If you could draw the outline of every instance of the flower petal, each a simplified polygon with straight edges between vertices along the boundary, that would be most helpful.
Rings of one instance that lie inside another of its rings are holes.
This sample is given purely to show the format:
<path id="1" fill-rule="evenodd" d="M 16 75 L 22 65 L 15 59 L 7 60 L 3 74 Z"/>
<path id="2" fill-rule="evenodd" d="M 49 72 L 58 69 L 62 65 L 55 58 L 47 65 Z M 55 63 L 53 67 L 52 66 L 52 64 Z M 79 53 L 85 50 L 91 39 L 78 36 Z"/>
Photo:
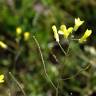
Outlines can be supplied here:
<path id="1" fill-rule="evenodd" d="M 63 35 L 64 35 L 64 32 L 60 30 L 59 29 L 58 34 Z"/>
<path id="2" fill-rule="evenodd" d="M 55 25 L 52 26 L 52 27 L 54 34 L 54 38 L 55 38 L 58 43 L 59 41 L 59 36 L 57 32 L 57 29 Z"/>

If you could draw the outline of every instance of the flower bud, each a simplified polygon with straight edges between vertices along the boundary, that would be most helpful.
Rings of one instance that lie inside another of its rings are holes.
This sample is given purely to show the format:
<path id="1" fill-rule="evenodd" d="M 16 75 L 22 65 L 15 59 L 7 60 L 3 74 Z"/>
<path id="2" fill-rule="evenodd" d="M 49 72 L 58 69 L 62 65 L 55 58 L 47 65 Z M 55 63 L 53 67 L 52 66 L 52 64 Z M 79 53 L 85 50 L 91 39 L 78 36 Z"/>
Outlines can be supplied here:
<path id="1" fill-rule="evenodd" d="M 3 83 L 4 81 L 4 75 L 2 75 L 4 74 L 0 75 L 0 83 Z"/>
<path id="2" fill-rule="evenodd" d="M 22 29 L 19 27 L 16 28 L 16 33 L 18 36 L 22 33 Z"/>
<path id="3" fill-rule="evenodd" d="M 4 48 L 5 49 L 9 48 L 8 47 L 4 42 L 0 41 L 0 47 Z"/>
<path id="4" fill-rule="evenodd" d="M 82 42 L 86 41 L 87 38 L 91 35 L 92 31 L 93 30 L 89 30 L 87 29 L 84 34 L 79 40 L 79 43 L 84 43 Z"/>
<path id="5" fill-rule="evenodd" d="M 55 25 L 52 26 L 52 27 L 54 34 L 54 38 L 55 38 L 58 43 L 59 41 L 59 36 L 57 32 L 57 29 Z"/>
<path id="6" fill-rule="evenodd" d="M 30 35 L 30 33 L 29 32 L 25 32 L 24 35 L 24 40 L 27 41 L 29 39 Z"/>

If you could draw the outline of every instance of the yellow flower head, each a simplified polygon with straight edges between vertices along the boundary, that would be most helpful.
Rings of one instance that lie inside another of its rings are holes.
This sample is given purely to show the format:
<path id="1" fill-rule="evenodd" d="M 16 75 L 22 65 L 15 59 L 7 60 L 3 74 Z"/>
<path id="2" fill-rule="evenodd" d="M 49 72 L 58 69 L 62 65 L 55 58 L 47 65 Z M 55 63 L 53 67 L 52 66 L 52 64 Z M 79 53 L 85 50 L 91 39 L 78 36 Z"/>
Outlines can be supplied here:
<path id="1" fill-rule="evenodd" d="M 93 30 L 89 30 L 87 29 L 84 34 L 79 40 L 79 43 L 84 43 L 82 42 L 86 41 L 87 38 L 91 35 L 92 31 Z"/>
<path id="2" fill-rule="evenodd" d="M 4 75 L 2 75 L 4 74 L 0 75 L 0 83 L 3 83 L 4 81 Z"/>
<path id="3" fill-rule="evenodd" d="M 22 29 L 19 27 L 17 27 L 16 30 L 16 34 L 19 35 L 22 33 Z"/>
<path id="4" fill-rule="evenodd" d="M 59 41 L 59 36 L 57 32 L 57 29 L 55 25 L 54 26 L 53 24 L 52 29 L 54 33 L 54 38 L 55 38 L 58 43 Z"/>
<path id="5" fill-rule="evenodd" d="M 73 28 L 74 27 L 70 27 L 67 29 L 65 25 L 61 25 L 60 27 L 60 31 L 59 29 L 58 33 L 65 36 L 63 37 L 67 39 L 70 34 L 71 32 L 72 34 Z"/>
<path id="6" fill-rule="evenodd" d="M 24 35 L 24 39 L 25 41 L 29 39 L 30 35 L 30 33 L 29 32 L 25 32 Z"/>
<path id="7" fill-rule="evenodd" d="M 80 18 L 76 18 L 75 21 L 74 31 L 78 31 L 77 30 L 84 22 L 85 21 L 81 21 Z"/>
<path id="8" fill-rule="evenodd" d="M 0 47 L 4 48 L 5 49 L 9 48 L 8 47 L 4 42 L 0 41 Z"/>

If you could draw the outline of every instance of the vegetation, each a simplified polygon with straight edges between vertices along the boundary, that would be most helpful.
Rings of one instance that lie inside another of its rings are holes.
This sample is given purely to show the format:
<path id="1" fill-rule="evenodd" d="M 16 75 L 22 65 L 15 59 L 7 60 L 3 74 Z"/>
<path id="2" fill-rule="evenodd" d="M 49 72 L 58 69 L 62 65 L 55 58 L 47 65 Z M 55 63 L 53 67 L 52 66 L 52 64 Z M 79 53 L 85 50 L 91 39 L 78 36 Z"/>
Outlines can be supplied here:
<path id="1" fill-rule="evenodd" d="M 96 3 L 94 0 L 60 0 L 0 0 L 0 57 L 0 96 L 95 96 L 96 94 L 96 64 L 95 66 L 96 60 L 96 35 L 95 31 L 96 19 L 96 9 L 95 11 Z"/>

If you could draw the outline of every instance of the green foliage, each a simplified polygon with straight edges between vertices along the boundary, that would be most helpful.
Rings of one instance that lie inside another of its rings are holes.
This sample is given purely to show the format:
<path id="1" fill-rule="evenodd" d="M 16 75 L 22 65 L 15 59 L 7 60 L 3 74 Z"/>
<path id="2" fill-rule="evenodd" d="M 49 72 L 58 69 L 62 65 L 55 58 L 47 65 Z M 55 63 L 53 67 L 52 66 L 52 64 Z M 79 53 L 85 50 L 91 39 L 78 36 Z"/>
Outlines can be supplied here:
<path id="1" fill-rule="evenodd" d="M 96 60 L 96 52 L 95 48 L 96 38 L 96 33 L 94 36 L 96 21 L 96 13 L 94 0 L 60 0 L 0 0 L 0 41 L 2 41 L 6 44 L 8 45 L 8 49 L 4 49 L 0 47 L 0 69 L 3 74 L 4 72 L 5 78 L 5 83 L 0 85 L 0 96 L 9 96 L 10 94 L 13 96 L 17 95 L 19 96 L 23 96 L 22 90 L 19 87 L 17 83 L 13 80 L 9 74 L 10 71 L 19 83 L 19 86 L 20 84 L 27 95 L 28 96 L 55 96 L 57 91 L 52 85 L 49 80 L 51 80 L 58 90 L 58 96 L 70 96 L 68 95 L 77 96 L 92 96 L 93 93 L 96 94 L 96 64 L 95 66 Z M 85 44 L 80 44 L 76 41 L 70 43 L 70 47 L 69 45 L 67 41 L 60 37 L 60 43 L 66 52 L 69 46 L 69 51 L 67 56 L 65 56 L 59 46 L 55 41 L 53 37 L 52 29 L 51 28 L 53 24 L 57 25 L 58 29 L 60 25 L 64 24 L 68 26 L 68 27 L 73 26 L 74 22 L 74 18 L 75 18 L 79 17 L 83 19 L 86 23 L 86 24 L 81 26 L 74 34 L 76 38 L 81 37 L 86 28 L 92 29 L 93 31 L 92 35 Z M 45 63 L 47 73 L 50 79 L 46 78 L 46 75 L 44 71 L 44 66 L 43 66 L 39 50 L 37 45 L 32 36 L 35 36 L 40 46 L 43 56 Z M 17 38 L 16 34 L 16 30 L 17 26 L 22 28 L 22 32 L 19 38 Z M 30 37 L 28 41 L 24 41 L 24 35 L 25 31 L 30 33 Z"/>

